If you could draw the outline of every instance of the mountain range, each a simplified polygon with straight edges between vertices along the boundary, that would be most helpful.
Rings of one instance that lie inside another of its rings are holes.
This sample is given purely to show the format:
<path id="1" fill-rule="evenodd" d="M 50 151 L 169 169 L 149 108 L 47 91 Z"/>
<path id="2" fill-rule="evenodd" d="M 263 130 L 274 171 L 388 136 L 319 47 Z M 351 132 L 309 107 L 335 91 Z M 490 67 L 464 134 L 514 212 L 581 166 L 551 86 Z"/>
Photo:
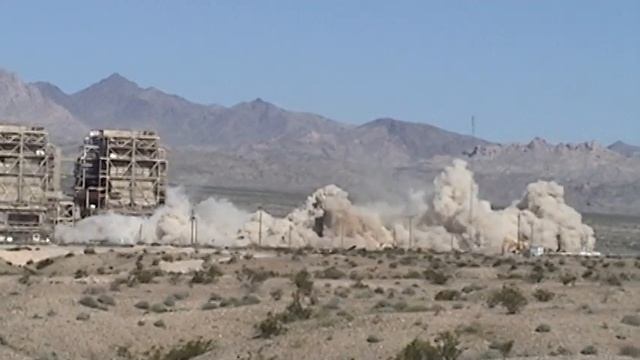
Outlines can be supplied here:
<path id="1" fill-rule="evenodd" d="M 43 125 L 49 129 L 53 140 L 70 156 L 90 128 L 142 128 L 156 130 L 169 148 L 171 181 L 176 184 L 276 190 L 284 192 L 308 192 L 319 186 L 334 182 L 362 200 L 389 200 L 405 196 L 409 189 L 429 189 L 434 176 L 455 157 L 465 158 L 476 173 L 481 189 L 481 195 L 499 205 L 506 205 L 521 195 L 527 183 L 540 179 L 556 180 L 565 186 L 569 201 L 583 211 L 640 214 L 640 148 L 619 142 L 605 148 L 596 143 L 568 144 L 552 144 L 537 138 L 526 144 L 500 144 L 448 131 L 423 123 L 413 123 L 390 118 L 377 119 L 361 125 L 346 124 L 315 114 L 285 110 L 260 98 L 228 107 L 195 103 L 152 87 L 144 88 L 116 73 L 76 93 L 68 94 L 53 84 L 45 82 L 25 83 L 16 75 L 0 69 L 0 121 Z"/>

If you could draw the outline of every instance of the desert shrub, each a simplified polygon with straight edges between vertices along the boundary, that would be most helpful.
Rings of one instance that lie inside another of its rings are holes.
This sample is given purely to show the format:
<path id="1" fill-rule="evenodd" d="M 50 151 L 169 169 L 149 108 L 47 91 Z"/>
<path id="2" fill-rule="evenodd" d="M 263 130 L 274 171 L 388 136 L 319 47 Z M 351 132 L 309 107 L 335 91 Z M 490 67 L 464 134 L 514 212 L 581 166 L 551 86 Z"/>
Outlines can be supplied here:
<path id="1" fill-rule="evenodd" d="M 109 286 L 109 290 L 112 291 L 117 292 L 115 291 L 120 291 L 120 287 L 122 284 L 126 284 L 128 283 L 128 279 L 119 277 L 121 278 L 116 278 L 111 282 Z"/>
<path id="2" fill-rule="evenodd" d="M 176 301 L 181 300 L 187 299 L 189 296 L 189 292 L 185 291 L 179 291 L 173 294 L 172 295 L 172 296 Z"/>
<path id="3" fill-rule="evenodd" d="M 153 323 L 154 326 L 160 328 L 166 328 L 166 324 L 165 324 L 164 320 L 160 319 Z"/>
<path id="4" fill-rule="evenodd" d="M 541 333 L 545 333 L 550 332 L 551 329 L 549 325 L 545 324 L 541 324 L 536 327 L 535 332 Z"/>
<path id="5" fill-rule="evenodd" d="M 359 279 L 355 280 L 351 287 L 355 289 L 369 289 L 369 286 L 363 282 L 361 278 L 357 278 Z"/>
<path id="6" fill-rule="evenodd" d="M 106 306 L 100 303 L 94 298 L 90 296 L 86 296 L 81 298 L 78 302 L 78 303 L 82 305 L 90 308 L 103 310 L 107 310 Z"/>
<path id="7" fill-rule="evenodd" d="M 243 266 L 242 270 L 237 276 L 238 280 L 242 282 L 243 286 L 251 292 L 256 292 L 260 285 L 268 279 L 277 275 L 274 271 L 268 271 L 262 268 L 258 269 L 253 269 Z"/>
<path id="8" fill-rule="evenodd" d="M 161 256 L 161 260 L 167 262 L 173 262 L 174 260 L 174 258 L 172 254 L 164 254 Z"/>
<path id="9" fill-rule="evenodd" d="M 565 273 L 560 276 L 560 280 L 565 286 L 568 285 L 575 285 L 577 278 L 574 274 L 569 273 Z"/>
<path id="10" fill-rule="evenodd" d="M 205 270 L 201 270 L 195 271 L 190 282 L 193 284 L 209 284 L 215 282 L 219 277 L 223 275 L 223 273 L 217 265 L 212 264 Z"/>
<path id="11" fill-rule="evenodd" d="M 293 295 L 292 301 L 287 307 L 283 313 L 279 314 L 279 317 L 283 322 L 288 323 L 299 320 L 305 320 L 310 318 L 312 311 L 309 307 L 303 307 L 301 300 L 301 295 L 299 292 L 295 292 Z"/>
<path id="12" fill-rule="evenodd" d="M 31 277 L 30 273 L 26 272 L 24 272 L 18 279 L 18 283 L 24 285 L 30 285 L 31 283 Z"/>
<path id="13" fill-rule="evenodd" d="M 149 302 L 145 301 L 140 301 L 135 304 L 134 303 L 134 307 L 139 308 L 137 309 L 147 310 L 151 307 L 150 306 Z"/>
<path id="14" fill-rule="evenodd" d="M 96 254 L 96 252 L 95 248 L 91 247 L 88 247 L 84 249 L 83 252 L 85 255 L 92 255 Z"/>
<path id="15" fill-rule="evenodd" d="M 415 339 L 402 349 L 400 353 L 396 355 L 395 360 L 453 360 L 458 359 L 462 352 L 459 348 L 460 343 L 456 335 L 450 332 L 445 332 L 439 334 L 436 338 L 434 346 L 431 342 L 418 339 Z"/>
<path id="16" fill-rule="evenodd" d="M 162 313 L 167 312 L 167 310 L 166 306 L 162 303 L 153 303 L 149 308 L 150 311 L 156 313 Z"/>
<path id="17" fill-rule="evenodd" d="M 543 281 L 544 279 L 544 269 L 543 267 L 539 265 L 535 265 L 532 270 L 527 276 L 528 280 L 532 282 L 533 283 L 539 283 Z"/>
<path id="18" fill-rule="evenodd" d="M 443 273 L 444 272 L 437 271 L 433 269 L 426 269 L 423 274 L 426 280 L 430 281 L 432 284 L 439 285 L 444 285 L 449 280 L 449 276 Z"/>
<path id="19" fill-rule="evenodd" d="M 209 301 L 210 302 L 207 302 L 201 306 L 201 310 L 213 310 L 218 308 L 219 306 L 217 303 Z"/>
<path id="20" fill-rule="evenodd" d="M 317 278 L 326 279 L 333 279 L 335 280 L 344 278 L 346 275 L 345 273 L 338 269 L 334 266 L 332 266 L 320 271 L 316 272 L 316 276 Z"/>
<path id="21" fill-rule="evenodd" d="M 129 283 L 132 284 L 138 283 L 143 284 L 148 284 L 152 282 L 154 278 L 158 273 L 155 272 L 155 271 L 143 269 L 137 269 L 133 271 L 132 271 L 130 275 Z"/>
<path id="22" fill-rule="evenodd" d="M 550 261 L 551 260 L 546 260 L 544 263 L 544 265 L 548 271 L 553 272 L 555 272 L 557 269 L 557 267 L 554 262 Z"/>
<path id="23" fill-rule="evenodd" d="M 378 343 L 382 341 L 380 338 L 374 335 L 369 335 L 366 339 L 367 342 L 370 343 Z"/>
<path id="24" fill-rule="evenodd" d="M 271 298 L 275 301 L 279 301 L 282 297 L 283 293 L 282 289 L 276 289 L 270 292 L 270 294 Z"/>
<path id="25" fill-rule="evenodd" d="M 224 299 L 220 294 L 214 292 L 212 293 L 211 294 L 209 298 L 209 301 L 220 301 Z"/>
<path id="26" fill-rule="evenodd" d="M 634 358 L 640 358 L 640 347 L 639 347 L 632 345 L 624 345 L 620 350 L 619 355 Z"/>
<path id="27" fill-rule="evenodd" d="M 238 306 L 242 306 L 259 304 L 260 303 L 260 299 L 257 296 L 253 295 L 245 295 L 247 296 L 243 296 L 240 300 Z"/>
<path id="28" fill-rule="evenodd" d="M 278 316 L 274 316 L 272 313 L 268 313 L 267 318 L 262 321 L 256 325 L 258 333 L 255 337 L 266 339 L 274 337 L 283 333 L 287 330 L 282 323 Z"/>
<path id="29" fill-rule="evenodd" d="M 172 307 L 175 306 L 176 301 L 175 297 L 172 296 L 174 295 L 169 295 L 164 299 L 163 304 L 168 307 Z"/>
<path id="30" fill-rule="evenodd" d="M 180 343 L 165 353 L 159 349 L 152 353 L 147 360 L 186 360 L 191 359 L 210 351 L 214 349 L 215 345 L 212 340 L 204 340 L 199 338 L 185 343 Z"/>
<path id="31" fill-rule="evenodd" d="M 444 289 L 446 290 L 442 290 L 435 295 L 434 299 L 437 301 L 455 301 L 459 300 L 461 295 L 459 291 L 458 290 L 450 289 Z"/>
<path id="32" fill-rule="evenodd" d="M 636 315 L 625 315 L 620 322 L 626 325 L 637 327 L 640 327 L 640 316 Z"/>
<path id="33" fill-rule="evenodd" d="M 77 279 L 79 279 L 84 278 L 88 276 L 88 272 L 84 269 L 77 269 L 74 274 L 74 278 Z"/>
<path id="34" fill-rule="evenodd" d="M 408 287 L 404 289 L 403 289 L 401 293 L 404 295 L 410 296 L 414 296 L 416 293 L 416 292 L 412 287 Z"/>
<path id="35" fill-rule="evenodd" d="M 619 277 L 614 274 L 611 274 L 605 279 L 605 283 L 611 286 L 622 286 L 622 284 L 619 278 Z"/>
<path id="36" fill-rule="evenodd" d="M 306 290 L 301 289 L 309 289 L 309 281 L 306 277 L 306 275 L 302 275 L 297 279 L 301 285 L 293 294 L 291 302 L 284 311 L 275 315 L 269 313 L 266 319 L 260 322 L 256 327 L 258 329 L 258 333 L 257 337 L 264 338 L 269 338 L 283 333 L 285 330 L 284 324 L 296 321 L 309 319 L 313 313 L 311 307 L 304 307 L 302 304 L 302 299 Z M 305 276 L 305 280 L 301 278 Z"/>
<path id="37" fill-rule="evenodd" d="M 104 305 L 113 306 L 117 305 L 113 297 L 107 294 L 100 294 L 97 299 L 98 302 Z"/>
<path id="38" fill-rule="evenodd" d="M 513 348 L 514 342 L 514 340 L 510 340 L 504 341 L 494 340 L 489 344 L 489 348 L 497 351 L 505 358 L 507 357 Z"/>
<path id="39" fill-rule="evenodd" d="M 558 346 L 558 348 L 557 349 L 550 352 L 550 355 L 553 356 L 565 356 L 573 354 L 571 352 L 571 351 L 562 346 Z"/>
<path id="40" fill-rule="evenodd" d="M 579 352 L 583 355 L 597 355 L 597 349 L 592 345 L 588 345 Z"/>
<path id="41" fill-rule="evenodd" d="M 46 268 L 46 267 L 51 265 L 54 263 L 54 259 L 50 258 L 46 258 L 40 261 L 39 261 L 35 264 L 35 268 L 38 270 L 40 270 Z"/>
<path id="42" fill-rule="evenodd" d="M 336 310 L 340 309 L 340 299 L 336 297 L 330 299 L 327 303 L 323 305 L 323 308 L 331 310 Z"/>
<path id="43" fill-rule="evenodd" d="M 463 334 L 478 334 L 482 333 L 483 329 L 481 324 L 475 321 L 467 325 L 462 324 L 456 327 L 455 332 L 460 335 Z"/>
<path id="44" fill-rule="evenodd" d="M 508 314 L 514 314 L 519 312 L 528 302 L 526 298 L 522 293 L 518 287 L 514 286 L 508 286 L 504 285 L 501 290 L 494 291 L 492 295 L 488 299 L 487 303 L 490 308 L 500 305 L 506 308 Z"/>
<path id="45" fill-rule="evenodd" d="M 416 338 L 410 343 L 402 349 L 400 353 L 396 355 L 395 360 L 436 360 L 441 358 L 434 346 L 428 341 L 424 341 Z"/>
<path id="46" fill-rule="evenodd" d="M 542 289 L 538 289 L 533 293 L 533 297 L 537 300 L 541 302 L 547 302 L 552 300 L 555 296 L 553 292 Z"/>
<path id="47" fill-rule="evenodd" d="M 477 291 L 484 289 L 484 286 L 477 284 L 471 284 L 464 286 L 461 290 L 461 292 L 467 294 L 472 292 Z"/>
<path id="48" fill-rule="evenodd" d="M 402 276 L 404 277 L 402 278 L 409 279 L 421 279 L 425 276 L 419 272 L 415 270 L 408 270 L 406 274 Z"/>
<path id="49" fill-rule="evenodd" d="M 298 292 L 302 294 L 307 296 L 311 294 L 313 289 L 313 281 L 309 272 L 305 270 L 302 270 L 295 274 L 293 281 L 296 287 Z"/>
<path id="50" fill-rule="evenodd" d="M 106 290 L 104 287 L 98 286 L 90 286 L 86 288 L 85 288 L 82 293 L 88 295 L 96 295 L 103 294 L 107 291 Z"/>

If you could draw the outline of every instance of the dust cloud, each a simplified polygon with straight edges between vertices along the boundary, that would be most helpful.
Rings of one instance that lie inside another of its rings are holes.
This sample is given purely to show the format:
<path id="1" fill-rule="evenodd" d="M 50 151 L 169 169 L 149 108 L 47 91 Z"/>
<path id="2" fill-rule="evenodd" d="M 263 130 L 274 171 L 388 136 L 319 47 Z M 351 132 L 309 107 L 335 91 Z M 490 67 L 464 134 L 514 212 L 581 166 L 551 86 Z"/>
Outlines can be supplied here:
<path id="1" fill-rule="evenodd" d="M 360 248 L 375 249 L 390 247 L 420 248 L 438 251 L 468 251 L 490 253 L 518 252 L 535 245 L 554 251 L 577 252 L 593 251 L 595 244 L 594 231 L 583 223 L 581 215 L 565 203 L 563 187 L 553 182 L 539 181 L 528 186 L 523 197 L 505 209 L 495 210 L 490 203 L 478 197 L 478 187 L 465 161 L 455 160 L 434 181 L 434 192 L 430 196 L 423 192 L 411 192 L 401 204 L 377 203 L 358 205 L 352 203 L 347 192 L 334 185 L 329 185 L 319 189 L 309 196 L 303 204 L 283 218 L 275 217 L 261 210 L 251 214 L 239 209 L 227 200 L 211 198 L 194 205 L 181 190 L 171 190 L 167 203 L 148 218 L 139 218 L 113 214 L 104 214 L 83 219 L 74 226 L 59 226 L 56 230 L 56 241 L 78 243 L 99 240 L 122 244 L 144 243 L 189 244 L 191 237 L 191 213 L 195 214 L 198 243 L 216 246 L 239 246 L 258 245 L 268 247 Z"/>

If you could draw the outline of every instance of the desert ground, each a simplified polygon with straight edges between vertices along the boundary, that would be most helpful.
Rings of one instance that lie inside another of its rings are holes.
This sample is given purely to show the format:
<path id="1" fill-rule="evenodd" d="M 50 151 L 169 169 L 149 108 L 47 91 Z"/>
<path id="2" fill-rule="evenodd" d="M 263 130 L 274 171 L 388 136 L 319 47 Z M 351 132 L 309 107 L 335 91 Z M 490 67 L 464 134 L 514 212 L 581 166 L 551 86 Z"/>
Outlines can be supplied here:
<path id="1" fill-rule="evenodd" d="M 358 359 L 466 359 L 514 358 L 607 359 L 640 357 L 640 257 L 583 257 L 545 256 L 536 258 L 491 256 L 472 254 L 444 254 L 396 249 L 375 252 L 298 249 L 240 250 L 176 248 L 161 246 L 115 247 L 51 246 L 3 246 L 0 253 L 0 307 L 0 358 L 7 359 Z"/>

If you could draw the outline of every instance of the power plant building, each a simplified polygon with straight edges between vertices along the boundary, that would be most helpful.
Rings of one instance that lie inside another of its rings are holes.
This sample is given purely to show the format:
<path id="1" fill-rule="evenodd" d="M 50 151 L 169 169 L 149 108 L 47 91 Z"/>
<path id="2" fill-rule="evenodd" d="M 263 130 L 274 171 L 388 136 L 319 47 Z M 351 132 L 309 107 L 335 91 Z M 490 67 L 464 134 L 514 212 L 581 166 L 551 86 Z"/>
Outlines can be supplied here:
<path id="1" fill-rule="evenodd" d="M 55 214 L 59 214 L 59 201 L 64 201 L 60 191 L 60 178 L 59 153 L 54 145 L 49 143 L 48 133 L 43 127 L 15 125 L 0 125 L 0 242 L 23 241 L 39 241 L 49 237 L 53 230 L 53 224 L 57 219 Z"/>
<path id="2" fill-rule="evenodd" d="M 105 130 L 92 130 L 85 139 L 75 166 L 75 191 L 74 198 L 82 217 L 112 211 L 118 213 L 132 215 L 149 215 L 159 206 L 165 203 L 167 183 L 167 169 L 166 150 L 161 146 L 159 137 L 154 131 L 118 130 Z"/>

